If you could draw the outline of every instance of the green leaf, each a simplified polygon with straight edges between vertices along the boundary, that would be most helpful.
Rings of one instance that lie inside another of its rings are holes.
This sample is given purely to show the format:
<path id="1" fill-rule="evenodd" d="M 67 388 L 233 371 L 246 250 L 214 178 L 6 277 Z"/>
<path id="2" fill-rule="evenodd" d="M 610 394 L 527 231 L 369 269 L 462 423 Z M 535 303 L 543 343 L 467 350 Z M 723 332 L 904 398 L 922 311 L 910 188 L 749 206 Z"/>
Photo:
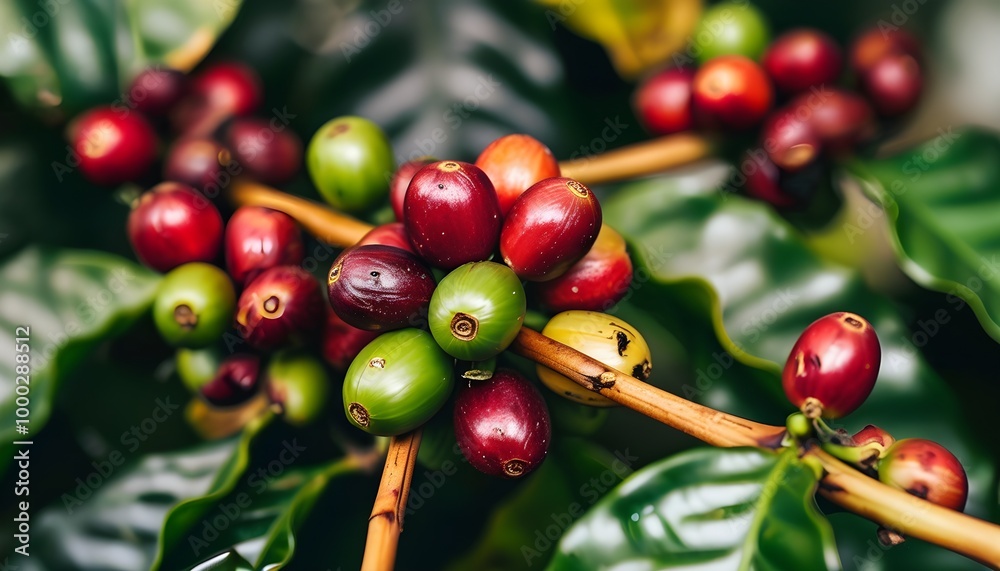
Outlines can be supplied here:
<path id="1" fill-rule="evenodd" d="M 191 571 L 253 571 L 254 567 L 236 552 L 231 550 L 220 554 L 202 563 L 192 567 Z"/>
<path id="2" fill-rule="evenodd" d="M 552 571 L 619 568 L 640 571 L 670 569 L 838 569 L 840 565 L 829 524 L 817 510 L 813 497 L 816 486 L 815 473 L 797 460 L 794 450 L 788 450 L 780 454 L 752 448 L 738 449 L 696 449 L 640 469 L 603 499 L 563 536 L 558 552 L 548 568 Z"/>
<path id="3" fill-rule="evenodd" d="M 125 97 L 121 91 L 138 71 L 152 64 L 161 63 L 183 70 L 189 70 L 207 53 L 220 33 L 231 23 L 243 0 L 218 0 L 210 2 L 195 0 L 125 0 L 114 2 L 103 0 L 54 0 L 47 2 L 13 0 L 0 7 L 0 74 L 17 100 L 25 106 L 46 109 L 61 107 L 72 112 L 97 103 Z"/>
<path id="4" fill-rule="evenodd" d="M 3 444 L 5 459 L 12 458 L 7 452 L 13 440 L 29 440 L 39 433 L 49 417 L 60 380 L 98 343 L 122 332 L 146 312 L 154 297 L 159 279 L 158 275 L 136 264 L 109 254 L 88 251 L 54 250 L 31 247 L 23 250 L 0 265 L 0 343 L 14 351 L 15 343 L 28 346 L 28 382 L 21 381 L 13 359 L 5 359 L 0 366 L 0 440 Z M 17 403 L 16 385 L 29 387 L 27 415 Z M 15 431 L 18 418 L 27 419 L 28 434 L 19 434 Z"/>
<path id="5" fill-rule="evenodd" d="M 968 303 L 989 335 L 1000 342 L 1000 226 L 996 222 L 996 213 L 1000 211 L 1000 137 L 995 133 L 973 130 L 954 132 L 950 129 L 940 131 L 937 137 L 915 148 L 885 159 L 855 162 L 848 166 L 868 196 L 883 208 L 887 216 L 893 248 L 905 273 L 916 282 L 930 289 L 950 294 L 948 312 L 959 310 Z M 869 230 L 871 220 L 846 221 L 843 230 L 849 240 Z"/>
<path id="6" fill-rule="evenodd" d="M 736 414 L 777 425 L 792 411 L 780 387 L 780 369 L 799 334 L 812 321 L 833 311 L 851 311 L 866 317 L 877 330 L 882 348 L 882 364 L 874 392 L 860 409 L 835 425 L 853 431 L 873 422 L 898 437 L 926 437 L 942 443 L 956 454 L 969 472 L 971 493 L 967 511 L 982 517 L 990 515 L 997 495 L 993 487 L 996 463 L 973 437 L 956 396 L 918 352 L 893 302 L 871 291 L 857 272 L 817 258 L 793 229 L 765 205 L 715 191 L 727 171 L 715 168 L 686 176 L 651 180 L 617 189 L 604 208 L 607 221 L 631 240 L 637 269 L 631 302 L 642 308 L 660 307 L 660 321 L 689 348 L 695 374 L 676 390 L 683 395 Z M 969 561 L 914 540 L 882 557 L 881 565 L 903 564 L 901 558 L 943 558 L 949 568 L 967 568 Z M 855 546 L 866 550 L 869 537 L 853 534 Z"/>

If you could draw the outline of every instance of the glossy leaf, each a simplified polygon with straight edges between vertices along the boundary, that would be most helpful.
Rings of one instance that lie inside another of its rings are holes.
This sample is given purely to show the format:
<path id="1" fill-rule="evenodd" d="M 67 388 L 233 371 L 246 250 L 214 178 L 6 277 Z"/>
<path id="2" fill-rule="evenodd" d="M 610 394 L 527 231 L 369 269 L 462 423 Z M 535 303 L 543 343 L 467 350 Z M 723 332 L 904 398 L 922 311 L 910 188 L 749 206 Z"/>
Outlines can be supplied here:
<path id="1" fill-rule="evenodd" d="M 894 250 L 905 273 L 916 282 L 930 289 L 949 294 L 949 310 L 959 310 L 968 302 L 989 335 L 1000 342 L 1000 227 L 996 222 L 996 214 L 1000 209 L 1000 140 L 997 134 L 974 130 L 954 131 L 949 128 L 922 145 L 889 158 L 854 162 L 848 168 L 859 180 L 862 190 L 885 211 Z M 843 232 L 850 241 L 869 230 L 874 220 L 860 217 L 843 225 Z"/>
<path id="2" fill-rule="evenodd" d="M 548 570 L 555 571 L 614 568 L 642 570 L 685 569 L 836 569 L 840 567 L 830 525 L 818 511 L 813 498 L 817 481 L 813 471 L 799 462 L 793 450 L 777 453 L 750 448 L 746 449 L 696 449 L 645 467 L 612 491 L 566 533 Z"/>
<path id="3" fill-rule="evenodd" d="M 5 359 L 0 366 L 0 437 L 6 460 L 12 457 L 6 452 L 13 440 L 29 440 L 40 432 L 50 415 L 60 380 L 80 362 L 96 344 L 125 330 L 147 311 L 155 294 L 159 276 L 136 264 L 109 254 L 96 252 L 46 249 L 32 247 L 6 259 L 0 266 L 0 342 L 13 350 L 15 343 L 29 346 L 28 375 L 18 375 L 14 359 Z M 30 386 L 28 414 L 18 414 L 16 384 Z M 15 433 L 16 418 L 27 418 L 27 434 Z M 18 377 L 26 377 L 30 382 L 18 381 Z M 27 334 L 19 327 L 28 327 Z"/>
<path id="4" fill-rule="evenodd" d="M 621 188 L 605 204 L 606 220 L 632 241 L 637 267 L 631 302 L 640 307 L 662 307 L 661 322 L 690 349 L 696 376 L 681 388 L 684 395 L 728 411 L 765 422 L 781 423 L 792 410 L 780 388 L 780 369 L 799 334 L 812 320 L 835 311 L 853 311 L 867 318 L 877 330 L 882 348 L 882 364 L 874 392 L 862 407 L 836 425 L 855 430 L 872 421 L 898 437 L 926 437 L 942 443 L 957 455 L 969 472 L 972 493 L 967 511 L 980 516 L 989 516 L 996 497 L 993 487 L 996 465 L 972 436 L 955 395 L 916 349 L 897 309 L 889 300 L 871 291 L 857 272 L 818 259 L 795 231 L 764 204 L 716 192 L 727 171 L 716 168 L 681 177 L 656 179 Z M 969 562 L 938 548 L 908 544 L 907 549 L 892 550 L 880 561 L 887 566 L 910 557 L 938 558 L 957 569 Z M 868 538 L 855 536 L 862 546 Z M 716 344 L 727 352 L 714 352 Z"/>

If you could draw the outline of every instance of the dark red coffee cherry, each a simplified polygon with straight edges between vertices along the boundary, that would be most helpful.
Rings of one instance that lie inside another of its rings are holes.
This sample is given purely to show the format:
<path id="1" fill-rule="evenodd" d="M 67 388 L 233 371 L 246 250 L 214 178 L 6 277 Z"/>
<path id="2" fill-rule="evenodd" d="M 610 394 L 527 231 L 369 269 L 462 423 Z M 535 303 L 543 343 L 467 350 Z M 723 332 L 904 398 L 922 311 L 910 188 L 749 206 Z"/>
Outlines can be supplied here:
<path id="1" fill-rule="evenodd" d="M 246 286 L 237 303 L 236 323 L 238 332 L 252 347 L 262 350 L 270 350 L 296 341 L 308 339 L 318 333 L 325 319 L 325 308 L 320 287 L 315 278 L 304 269 L 294 266 L 278 266 L 264 271 Z"/>
<path id="2" fill-rule="evenodd" d="M 773 101 L 773 91 L 770 80 L 762 68 L 753 61 L 743 56 L 730 55 L 716 58 L 708 62 L 695 75 L 692 88 L 693 108 L 698 122 L 706 126 L 727 129 L 746 129 L 759 123 L 770 109 Z"/>
<path id="3" fill-rule="evenodd" d="M 404 219 L 404 200 L 408 186 L 414 175 L 422 168 L 437 161 L 437 159 L 430 157 L 421 157 L 404 163 L 397 168 L 390 182 L 390 203 L 397 221 L 401 223 Z"/>
<path id="4" fill-rule="evenodd" d="M 587 253 L 596 240 L 602 224 L 602 214 L 600 204 L 591 190 L 577 181 L 562 177 L 544 180 L 532 186 L 515 202 L 504 223 L 500 240 L 500 252 L 504 261 L 520 278 L 535 281 L 544 281 L 555 278 L 564 273 Z"/>
<path id="5" fill-rule="evenodd" d="M 172 115 L 173 124 L 176 130 L 192 136 L 207 135 L 213 131 L 226 119 L 233 116 L 246 116 L 257 110 L 263 102 L 263 87 L 261 79 L 255 71 L 247 65 L 236 62 L 224 62 L 211 65 L 193 77 L 187 95 L 177 106 Z"/>
<path id="6" fill-rule="evenodd" d="M 852 43 L 850 49 L 850 62 L 852 70 L 857 74 L 861 75 L 889 55 L 910 55 L 918 61 L 922 61 L 922 48 L 919 40 L 901 28 L 890 28 L 874 27 L 859 35 Z"/>
<path id="7" fill-rule="evenodd" d="M 177 70 L 165 67 L 151 67 L 139 73 L 132 81 L 127 93 L 126 105 L 150 116 L 164 116 L 177 104 L 184 95 L 187 87 L 187 75 Z"/>
<path id="8" fill-rule="evenodd" d="M 374 331 L 383 331 L 418 326 L 420 321 L 426 321 L 427 310 L 435 287 L 433 276 L 429 268 L 418 258 L 409 252 L 389 246 L 377 245 L 365 245 L 348 249 L 336 259 L 329 273 L 328 284 L 329 302 L 334 311 L 347 323 L 357 328 Z"/>
<path id="9" fill-rule="evenodd" d="M 73 150 L 78 158 L 80 171 L 86 179 L 96 184 L 108 186 L 116 185 L 142 177 L 149 169 L 156 157 L 158 141 L 152 126 L 140 113 L 125 108 L 97 107 L 82 114 L 70 125 L 70 137 Z"/>
<path id="10" fill-rule="evenodd" d="M 810 28 L 801 28 L 787 32 L 776 39 L 765 54 L 762 63 L 778 90 L 788 94 L 804 91 L 811 87 L 834 83 L 840 75 L 843 61 L 840 48 L 830 36 L 821 31 Z"/>
<path id="11" fill-rule="evenodd" d="M 779 209 L 794 210 L 804 208 L 810 203 L 827 174 L 826 162 L 820 158 L 793 172 L 785 171 L 773 163 L 762 149 L 754 149 L 746 154 L 744 159 L 739 165 L 742 173 L 745 177 L 742 187 L 748 196 L 766 202 Z"/>
<path id="12" fill-rule="evenodd" d="M 518 372 L 507 369 L 498 369 L 490 379 L 473 381 L 462 380 L 458 389 L 454 409 L 455 436 L 463 454 L 473 467 L 486 474 L 507 478 L 523 477 L 538 467 L 545 458 L 551 441 L 551 421 L 545 402 L 537 388 Z"/>
<path id="13" fill-rule="evenodd" d="M 919 101 L 923 86 L 923 76 L 920 64 L 914 57 L 906 54 L 891 54 L 878 61 L 860 76 L 860 88 L 872 103 L 878 114 L 884 117 L 896 117 L 912 110 Z"/>
<path id="14" fill-rule="evenodd" d="M 896 441 L 888 450 L 878 465 L 879 478 L 883 483 L 934 503 L 958 511 L 963 511 L 967 500 L 968 492 L 968 479 L 965 471 L 958 459 L 944 447 L 932 441 L 918 438 L 910 438 Z"/>
<path id="15" fill-rule="evenodd" d="M 485 173 L 476 165 L 455 161 L 440 161 L 424 167 L 414 175 L 407 190 L 404 202 L 404 223 L 412 243 L 422 258 L 432 265 L 449 270 L 468 262 L 488 260 L 496 248 L 502 221 L 500 206 L 493 185 Z"/>
<path id="16" fill-rule="evenodd" d="M 221 407 L 237 405 L 249 400 L 257 391 L 259 387 L 260 369 L 260 358 L 254 355 L 246 354 L 238 354 L 226 358 L 221 364 L 214 377 L 211 381 L 200 388 L 200 393 L 210 404 Z"/>
<path id="17" fill-rule="evenodd" d="M 184 183 L 200 191 L 209 199 L 216 199 L 230 182 L 232 177 L 229 171 L 232 157 L 228 149 L 211 138 L 181 138 L 170 148 L 165 159 L 163 175 L 165 180 Z"/>
<path id="18" fill-rule="evenodd" d="M 538 298 L 545 307 L 556 313 L 574 309 L 605 312 L 626 295 L 633 277 L 633 266 L 623 237 L 605 223 L 601 229 L 595 242 L 586 255 L 573 265 L 562 275 L 552 280 L 536 284 L 535 288 Z"/>
<path id="19" fill-rule="evenodd" d="M 238 208 L 227 224 L 225 234 L 225 254 L 227 271 L 237 284 L 246 284 L 263 271 L 276 266 L 300 264 L 303 260 L 304 250 L 301 232 L 295 221 L 285 213 L 263 207 L 246 206 Z"/>
<path id="20" fill-rule="evenodd" d="M 406 232 L 405 225 L 400 222 L 394 222 L 375 227 L 362 237 L 356 245 L 380 245 L 391 246 L 405 250 L 417 256 L 417 254 Z"/>
<path id="21" fill-rule="evenodd" d="M 784 367 L 782 378 L 784 391 L 789 400 L 809 418 L 823 417 L 833 419 L 840 418 L 856 410 L 867 398 L 874 386 L 878 373 L 881 355 L 879 342 L 873 327 L 863 318 L 853 313 L 841 312 L 822 317 L 807 327 L 796 342 Z"/>
<path id="22" fill-rule="evenodd" d="M 203 196 L 187 185 L 171 182 L 165 182 L 159 184 L 139 198 L 128 219 L 128 234 L 133 248 L 140 261 L 152 268 L 164 272 L 187 262 L 210 262 L 218 256 L 222 240 L 223 225 L 221 216 L 217 208 Z"/>
<path id="23" fill-rule="evenodd" d="M 340 372 L 345 372 L 353 360 L 364 347 L 378 336 L 381 332 L 364 330 L 351 326 L 342 319 L 330 308 L 327 312 L 326 324 L 323 331 L 321 348 L 324 359 L 336 370 Z"/>
<path id="24" fill-rule="evenodd" d="M 835 155 L 852 152 L 858 144 L 870 138 L 875 130 L 875 116 L 870 104 L 858 94 L 837 88 L 824 88 L 814 93 L 804 93 L 789 102 L 785 109 L 809 124 L 822 143 L 825 152 Z"/>
<path id="25" fill-rule="evenodd" d="M 487 174 L 495 189 L 502 213 L 506 215 L 517 198 L 530 187 L 543 179 L 560 176 L 560 169 L 557 161 L 549 148 L 533 137 L 523 134 L 511 134 L 499 138 L 490 143 L 480 154 L 475 164 Z"/>
<path id="26" fill-rule="evenodd" d="M 822 144 L 811 123 L 807 120 L 800 119 L 792 108 L 783 108 L 772 113 L 764 123 L 761 132 L 761 146 L 767 153 L 772 162 L 779 167 L 787 171 L 795 171 L 815 161 L 819 156 L 822 150 Z"/>
<path id="27" fill-rule="evenodd" d="M 688 68 L 671 68 L 657 73 L 641 84 L 635 94 L 633 104 L 636 114 L 646 129 L 652 134 L 663 135 L 688 130 L 694 128 L 694 119 L 692 107 L 692 89 L 695 70 Z"/>
<path id="28" fill-rule="evenodd" d="M 266 184 L 277 185 L 286 183 L 297 174 L 303 162 L 303 145 L 299 137 L 286 125 L 277 121 L 260 118 L 241 118 L 233 121 L 227 132 L 227 143 L 239 165 L 252 177 Z"/>
<path id="29" fill-rule="evenodd" d="M 895 442 L 894 437 L 886 431 L 874 425 L 869 424 L 853 435 L 852 439 L 854 446 L 863 447 L 874 447 L 880 450 L 880 456 L 884 454 Z"/>

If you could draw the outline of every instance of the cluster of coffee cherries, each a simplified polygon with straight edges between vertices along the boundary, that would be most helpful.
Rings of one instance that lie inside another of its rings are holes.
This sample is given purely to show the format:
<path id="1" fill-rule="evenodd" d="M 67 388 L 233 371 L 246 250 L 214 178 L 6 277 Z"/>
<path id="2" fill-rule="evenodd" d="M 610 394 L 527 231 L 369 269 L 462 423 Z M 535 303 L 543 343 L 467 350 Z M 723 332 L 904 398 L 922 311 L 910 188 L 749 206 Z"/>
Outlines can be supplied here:
<path id="1" fill-rule="evenodd" d="M 968 493 L 968 479 L 962 465 L 952 453 L 938 443 L 920 438 L 895 439 L 883 429 L 870 424 L 853 436 L 841 430 L 833 431 L 822 419 L 838 419 L 854 411 L 863 404 L 874 388 L 880 365 L 881 349 L 875 330 L 869 322 L 857 314 L 841 312 L 822 317 L 807 327 L 795 343 L 783 370 L 782 381 L 786 396 L 801 411 L 788 418 L 789 434 L 800 440 L 817 437 L 824 449 L 888 485 L 948 508 L 960 511 L 964 509 Z"/>
<path id="2" fill-rule="evenodd" d="M 686 61 L 649 77 L 638 87 L 634 99 L 635 114 L 653 134 L 667 134 L 693 129 L 745 132 L 759 127 L 759 141 L 745 152 L 736 165 L 746 194 L 786 210 L 807 206 L 826 172 L 828 160 L 846 154 L 879 134 L 880 122 L 892 122 L 911 111 L 918 104 L 923 84 L 922 52 L 920 42 L 902 29 L 885 26 L 868 30 L 853 40 L 847 51 L 847 70 L 841 47 L 826 33 L 809 27 L 790 30 L 770 42 L 769 26 L 761 13 L 747 2 L 723 2 L 706 11 L 694 36 L 699 67 L 688 66 Z"/>

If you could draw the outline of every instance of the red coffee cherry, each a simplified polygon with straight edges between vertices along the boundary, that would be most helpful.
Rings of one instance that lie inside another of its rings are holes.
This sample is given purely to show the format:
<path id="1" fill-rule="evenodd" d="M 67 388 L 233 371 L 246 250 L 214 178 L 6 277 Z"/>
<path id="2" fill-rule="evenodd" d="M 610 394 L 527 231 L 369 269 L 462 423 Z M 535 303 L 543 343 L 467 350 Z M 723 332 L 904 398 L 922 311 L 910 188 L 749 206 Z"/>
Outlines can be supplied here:
<path id="1" fill-rule="evenodd" d="M 212 138 L 183 138 L 174 143 L 168 152 L 164 164 L 163 176 L 165 180 L 184 183 L 200 191 L 209 199 L 216 199 L 230 182 L 232 177 L 228 171 L 231 159 L 230 151 Z"/>
<path id="2" fill-rule="evenodd" d="M 771 114 L 765 122 L 761 130 L 761 145 L 767 153 L 772 162 L 779 167 L 787 171 L 795 171 L 815 161 L 820 155 L 822 148 L 821 142 L 811 123 L 807 120 L 800 120 L 796 115 L 793 109 L 783 108 Z"/>
<path id="3" fill-rule="evenodd" d="M 177 131 L 196 136 L 211 134 L 227 117 L 248 115 L 259 109 L 263 101 L 263 86 L 259 75 L 247 65 L 236 62 L 222 62 L 210 65 L 192 78 L 187 95 L 177 106 L 172 115 L 173 126 Z"/>
<path id="4" fill-rule="evenodd" d="M 878 465 L 879 478 L 883 483 L 934 503 L 958 511 L 963 511 L 965 506 L 968 494 L 968 481 L 966 473 L 958 459 L 949 451 L 935 442 L 918 438 L 909 438 L 898 441 L 890 447 Z"/>
<path id="5" fill-rule="evenodd" d="M 843 61 L 840 48 L 830 36 L 818 30 L 810 28 L 800 28 L 788 32 L 778 37 L 771 45 L 761 61 L 779 91 L 790 94 L 806 90 L 814 86 L 834 83 L 840 75 Z"/>
<path id="6" fill-rule="evenodd" d="M 560 169 L 557 161 L 549 148 L 533 137 L 522 134 L 511 134 L 499 138 L 490 143 L 478 157 L 475 164 L 487 174 L 494 186 L 502 213 L 506 215 L 518 197 L 534 184 L 544 179 L 560 176 Z"/>
<path id="7" fill-rule="evenodd" d="M 225 234 L 225 254 L 227 271 L 237 284 L 246 284 L 263 271 L 276 266 L 301 264 L 304 256 L 304 249 L 301 232 L 295 221 L 285 213 L 263 207 L 245 206 L 237 209 L 227 224 Z"/>
<path id="8" fill-rule="evenodd" d="M 837 88 L 824 88 L 808 93 L 804 93 L 789 102 L 785 108 L 789 113 L 794 113 L 797 118 L 809 124 L 822 143 L 825 152 L 835 155 L 852 152 L 857 145 L 871 137 L 875 130 L 875 117 L 871 105 L 858 94 Z"/>
<path id="9" fill-rule="evenodd" d="M 319 285 L 315 278 L 304 269 L 294 266 L 277 266 L 264 271 L 246 286 L 237 303 L 236 324 L 237 330 L 250 346 L 260 350 L 271 350 L 293 342 L 311 339 L 320 329 L 325 319 L 325 305 Z"/>
<path id="10" fill-rule="evenodd" d="M 273 185 L 281 185 L 291 180 L 299 171 L 303 162 L 303 148 L 301 140 L 287 125 L 263 118 L 243 118 L 234 120 L 228 130 L 227 142 L 240 166 L 246 170 L 249 175 L 262 182 Z"/>
<path id="11" fill-rule="evenodd" d="M 860 88 L 872 103 L 876 111 L 883 117 L 896 117 L 912 110 L 919 101 L 923 86 L 923 76 L 920 64 L 914 57 L 906 54 L 891 54 L 878 61 L 860 75 Z"/>
<path id="12" fill-rule="evenodd" d="M 150 67 L 138 74 L 132 81 L 128 90 L 126 104 L 135 109 L 150 116 L 165 116 L 172 108 L 185 94 L 187 87 L 187 75 L 177 70 L 165 67 Z"/>
<path id="13" fill-rule="evenodd" d="M 890 55 L 910 55 L 918 61 L 922 61 L 922 49 L 920 41 L 901 28 L 889 28 L 873 27 L 860 35 L 851 43 L 850 52 L 850 62 L 852 70 L 858 75 L 862 75 L 877 63 Z"/>
<path id="14" fill-rule="evenodd" d="M 324 358 L 334 369 L 340 372 L 345 372 L 359 352 L 380 334 L 380 332 L 363 330 L 352 326 L 341 319 L 334 310 L 330 309 L 327 312 L 327 320 L 323 331 L 321 351 Z"/>
<path id="15" fill-rule="evenodd" d="M 221 407 L 237 405 L 249 400 L 257 391 L 260 385 L 260 358 L 254 355 L 246 354 L 237 354 L 229 357 L 222 362 L 213 379 L 200 388 L 200 393 L 204 399 L 213 405 Z"/>
<path id="16" fill-rule="evenodd" d="M 809 418 L 823 417 L 833 419 L 842 417 L 856 410 L 866 399 L 873 389 L 878 373 L 881 355 L 879 342 L 873 327 L 863 318 L 853 313 L 841 312 L 822 317 L 808 326 L 795 343 L 784 368 L 782 378 L 783 388 L 788 399 Z"/>
<path id="17" fill-rule="evenodd" d="M 595 242 L 586 255 L 573 265 L 562 275 L 552 280 L 536 284 L 535 290 L 541 303 L 551 311 L 557 313 L 570 310 L 585 310 L 605 312 L 624 297 L 628 291 L 633 275 L 633 267 L 624 238 L 605 223 L 601 229 Z"/>
<path id="18" fill-rule="evenodd" d="M 140 260 L 149 267 L 164 272 L 189 262 L 211 262 L 218 256 L 222 241 L 223 223 L 219 211 L 209 200 L 187 185 L 171 182 L 164 182 L 154 187 L 139 198 L 128 218 L 128 235 L 134 251 Z"/>
<path id="19" fill-rule="evenodd" d="M 357 242 L 356 246 L 367 245 L 382 245 L 396 247 L 417 256 L 417 253 L 412 244 L 406 231 L 405 226 L 402 222 L 394 222 L 381 225 L 374 228 L 367 233 Z"/>
<path id="20" fill-rule="evenodd" d="M 437 161 L 437 159 L 430 157 L 422 157 L 404 163 L 397 168 L 390 182 L 390 203 L 392 207 L 397 221 L 401 223 L 404 219 L 403 215 L 404 201 L 407 189 L 413 177 L 421 168 Z"/>
<path id="21" fill-rule="evenodd" d="M 737 130 L 749 128 L 759 123 L 771 107 L 773 100 L 773 91 L 769 77 L 760 66 L 746 57 L 735 55 L 728 55 L 713 59 L 699 69 L 693 80 L 693 108 L 699 123 L 712 127 Z"/>
<path id="22" fill-rule="evenodd" d="M 80 115 L 70 127 L 70 135 L 73 151 L 79 158 L 79 170 L 87 180 L 99 185 L 112 186 L 138 179 L 146 174 L 156 157 L 158 141 L 152 126 L 139 112 L 122 108 L 96 107 Z"/>
<path id="23" fill-rule="evenodd" d="M 635 93 L 633 100 L 633 107 L 637 116 L 647 130 L 652 134 L 664 135 L 687 130 L 694 128 L 694 119 L 692 107 L 692 88 L 696 70 L 688 68 L 670 68 L 654 75 L 640 85 Z"/>

